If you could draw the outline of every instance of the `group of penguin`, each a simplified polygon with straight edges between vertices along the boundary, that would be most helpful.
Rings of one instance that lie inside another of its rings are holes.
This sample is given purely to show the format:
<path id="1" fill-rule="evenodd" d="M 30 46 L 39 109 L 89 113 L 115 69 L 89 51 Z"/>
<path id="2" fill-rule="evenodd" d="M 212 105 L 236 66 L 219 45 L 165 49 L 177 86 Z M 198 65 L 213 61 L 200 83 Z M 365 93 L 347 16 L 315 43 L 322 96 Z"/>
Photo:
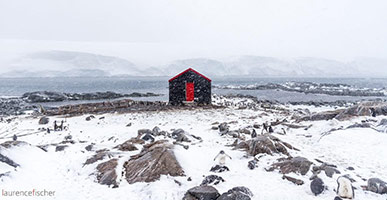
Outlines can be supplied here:
<path id="1" fill-rule="evenodd" d="M 344 176 L 340 176 L 337 180 L 337 187 L 336 192 L 338 196 L 335 197 L 334 200 L 342 200 L 342 198 L 347 199 L 354 199 L 355 196 L 353 187 L 350 179 Z M 311 183 L 310 188 L 314 195 L 318 195 L 322 193 L 325 189 L 326 188 L 324 185 L 323 181 L 319 178 L 315 178 Z M 221 150 L 214 159 L 214 161 L 217 160 L 218 164 L 222 166 L 224 166 L 226 162 L 226 159 L 232 159 L 231 156 L 227 155 L 223 150 Z"/>
<path id="2" fill-rule="evenodd" d="M 336 192 L 337 196 L 333 199 L 335 200 L 350 199 L 354 199 L 355 196 L 354 189 L 353 187 L 350 179 L 344 176 L 340 176 L 337 180 L 337 187 Z M 318 195 L 322 193 L 325 189 L 326 188 L 324 185 L 323 181 L 319 178 L 315 178 L 311 183 L 310 187 L 313 194 L 317 196 Z"/>

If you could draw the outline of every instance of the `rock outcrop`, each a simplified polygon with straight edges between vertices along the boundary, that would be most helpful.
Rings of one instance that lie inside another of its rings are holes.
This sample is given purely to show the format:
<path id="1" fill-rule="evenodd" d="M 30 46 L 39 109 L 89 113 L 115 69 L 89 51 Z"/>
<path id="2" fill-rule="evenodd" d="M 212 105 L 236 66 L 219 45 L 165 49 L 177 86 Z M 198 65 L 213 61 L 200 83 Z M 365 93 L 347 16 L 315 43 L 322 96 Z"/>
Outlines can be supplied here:
<path id="1" fill-rule="evenodd" d="M 97 166 L 98 173 L 97 176 L 98 183 L 103 184 L 101 185 L 106 185 L 110 186 L 111 185 L 114 187 L 118 187 L 117 181 L 117 177 L 116 168 L 118 164 L 117 161 L 117 159 L 111 159 L 111 160 L 101 163 Z"/>
<path id="2" fill-rule="evenodd" d="M 251 140 L 247 141 L 248 147 L 248 151 L 249 155 L 254 156 L 258 155 L 259 154 L 265 154 L 272 155 L 275 153 L 281 153 L 289 156 L 288 150 L 286 149 L 291 149 L 298 150 L 295 148 L 287 143 L 282 141 L 273 135 L 267 134 L 263 135 L 260 135 L 255 138 Z"/>
<path id="3" fill-rule="evenodd" d="M 41 125 L 44 125 L 49 123 L 49 118 L 47 117 L 42 117 L 40 118 L 38 123 Z"/>
<path id="4" fill-rule="evenodd" d="M 129 161 L 124 164 L 126 179 L 130 184 L 138 182 L 152 182 L 160 178 L 161 175 L 180 176 L 184 176 L 184 171 L 176 159 L 173 150 L 173 145 L 164 140 L 160 140 L 155 142 L 148 145 L 144 145 L 144 149 L 138 154 L 131 157 Z"/>
<path id="5" fill-rule="evenodd" d="M 378 178 L 372 178 L 367 181 L 367 190 L 380 194 L 387 194 L 387 183 L 382 180 Z"/>
<path id="6" fill-rule="evenodd" d="M 190 189 L 187 192 L 183 198 L 183 200 L 217 200 L 220 195 L 216 188 L 215 188 L 211 186 L 204 185 L 202 186 L 197 186 Z"/>
<path id="7" fill-rule="evenodd" d="M 292 172 L 297 173 L 303 175 L 307 175 L 305 174 L 309 171 L 311 164 L 312 166 L 312 162 L 307 159 L 303 157 L 295 157 L 293 158 L 288 158 L 273 164 L 272 165 L 270 169 L 268 169 L 268 171 L 272 171 L 275 169 L 279 169 L 282 174 L 287 174 Z"/>
<path id="8" fill-rule="evenodd" d="M 128 140 L 123 143 L 115 147 L 116 148 L 121 151 L 134 151 L 139 149 L 133 144 L 131 140 Z"/>
<path id="9" fill-rule="evenodd" d="M 253 197 L 253 194 L 250 189 L 249 189 L 245 187 L 234 187 L 221 195 L 217 200 L 251 200 L 251 197 Z"/>
<path id="10" fill-rule="evenodd" d="M 102 160 L 106 157 L 111 157 L 111 156 L 110 152 L 106 149 L 104 149 L 96 151 L 96 154 L 91 157 L 92 158 L 87 159 L 85 163 L 83 164 L 85 165 L 92 164 L 100 160 Z"/>
<path id="11" fill-rule="evenodd" d="M 349 119 L 354 117 L 361 116 L 372 116 L 374 117 L 380 115 L 387 115 L 387 102 L 379 101 L 365 101 L 357 104 L 349 108 L 345 109 L 339 109 L 331 111 L 326 111 L 310 115 L 300 118 L 299 122 L 300 121 L 305 121 L 309 120 L 310 121 L 325 120 L 336 119 L 341 121 Z"/>
<path id="12" fill-rule="evenodd" d="M 216 185 L 222 182 L 226 182 L 225 181 L 222 177 L 215 175 L 208 175 L 210 176 L 206 176 L 202 182 L 201 185 L 209 185 L 211 184 Z"/>
<path id="13" fill-rule="evenodd" d="M 6 164 L 16 168 L 16 167 L 21 166 L 6 156 L 2 155 L 0 151 L 0 162 L 2 162 Z"/>

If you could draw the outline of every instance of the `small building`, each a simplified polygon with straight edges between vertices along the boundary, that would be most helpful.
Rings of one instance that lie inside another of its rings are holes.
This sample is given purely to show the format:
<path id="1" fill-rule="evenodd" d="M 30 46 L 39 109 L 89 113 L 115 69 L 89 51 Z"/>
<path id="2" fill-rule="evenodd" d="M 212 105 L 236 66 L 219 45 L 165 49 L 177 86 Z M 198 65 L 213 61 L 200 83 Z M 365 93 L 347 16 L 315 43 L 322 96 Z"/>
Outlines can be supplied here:
<path id="1" fill-rule="evenodd" d="M 172 105 L 180 105 L 188 103 L 207 104 L 211 104 L 211 79 L 210 79 L 191 68 L 190 68 L 177 75 L 169 80 L 169 103 Z"/>

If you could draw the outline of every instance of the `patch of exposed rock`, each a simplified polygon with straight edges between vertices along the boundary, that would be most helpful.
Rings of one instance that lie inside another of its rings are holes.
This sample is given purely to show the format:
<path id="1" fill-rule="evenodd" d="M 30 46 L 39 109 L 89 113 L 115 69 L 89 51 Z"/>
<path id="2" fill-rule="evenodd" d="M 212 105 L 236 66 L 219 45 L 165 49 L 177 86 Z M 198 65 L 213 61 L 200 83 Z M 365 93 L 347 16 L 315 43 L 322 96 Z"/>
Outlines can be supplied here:
<path id="1" fill-rule="evenodd" d="M 271 168 L 268 169 L 268 171 L 272 171 L 275 169 L 279 169 L 281 174 L 287 174 L 292 172 L 297 173 L 302 175 L 306 175 L 306 174 L 309 170 L 312 164 L 312 162 L 307 159 L 303 157 L 295 157 L 293 158 L 289 158 L 283 159 L 280 161 L 271 165 Z"/>
<path id="2" fill-rule="evenodd" d="M 29 144 L 23 141 L 22 141 L 16 140 L 18 141 L 7 141 L 1 144 L 0 145 L 1 146 L 3 146 L 5 148 L 9 148 L 13 146 L 25 145 L 29 145 Z"/>
<path id="3" fill-rule="evenodd" d="M 251 199 L 253 196 L 253 194 L 250 189 L 249 189 L 245 187 L 234 187 L 221 195 L 217 200 L 251 200 Z"/>
<path id="4" fill-rule="evenodd" d="M 215 188 L 212 186 L 202 185 L 204 186 L 197 186 L 190 189 L 187 192 L 183 198 L 183 200 L 216 200 L 220 195 L 216 188 Z"/>
<path id="5" fill-rule="evenodd" d="M 16 168 L 16 167 L 21 166 L 6 156 L 2 155 L 0 151 L 0 162 L 2 162 L 6 164 Z"/>
<path id="6" fill-rule="evenodd" d="M 92 164 L 100 160 L 102 160 L 106 157 L 109 157 L 110 159 L 111 155 L 110 153 L 107 149 L 104 149 L 96 151 L 96 154 L 91 157 L 92 158 L 87 159 L 85 163 L 83 164 L 85 165 Z"/>
<path id="7" fill-rule="evenodd" d="M 139 149 L 133 144 L 131 140 L 128 140 L 123 143 L 115 147 L 116 148 L 121 151 L 134 151 Z"/>
<path id="8" fill-rule="evenodd" d="M 155 142 L 148 145 L 144 145 L 143 150 L 138 154 L 131 157 L 129 161 L 125 162 L 124 166 L 126 179 L 130 184 L 137 182 L 152 182 L 160 178 L 161 175 L 180 176 L 184 176 L 184 171 L 176 159 L 173 150 L 173 145 L 164 140 L 160 140 Z"/>
<path id="9" fill-rule="evenodd" d="M 345 109 L 339 109 L 331 111 L 326 111 L 310 115 L 300 118 L 299 122 L 300 121 L 305 121 L 310 120 L 308 121 L 326 120 L 335 119 L 343 121 L 343 120 L 347 120 L 353 117 L 362 116 L 371 116 L 373 117 L 381 115 L 387 115 L 387 102 L 379 101 L 365 101 L 357 104 L 349 108 Z"/>
<path id="10" fill-rule="evenodd" d="M 99 164 L 96 169 L 98 170 L 97 178 L 98 182 L 99 183 L 103 185 L 108 185 L 108 186 L 112 185 L 114 187 L 118 187 L 117 181 L 117 175 L 116 170 L 115 170 L 118 164 L 117 161 L 117 159 L 112 159 L 110 160 Z"/>
<path id="11" fill-rule="evenodd" d="M 367 190 L 380 194 L 387 194 L 387 183 L 382 180 L 378 178 L 370 178 L 367 182 Z"/>
<path id="12" fill-rule="evenodd" d="M 272 155 L 275 153 L 281 153 L 289 156 L 288 149 L 292 149 L 297 150 L 296 148 L 287 143 L 282 141 L 273 135 L 267 134 L 263 135 L 260 135 L 246 142 L 246 145 L 242 142 L 235 147 L 246 149 L 247 146 L 247 151 L 249 155 L 254 156 L 258 155 L 259 154 L 265 154 Z"/>
<path id="13" fill-rule="evenodd" d="M 225 181 L 222 177 L 215 175 L 208 175 L 210 176 L 206 176 L 202 182 L 201 185 L 209 185 L 211 184 L 216 185 L 222 182 L 226 182 Z"/>
<path id="14" fill-rule="evenodd" d="M 42 117 L 40 118 L 38 123 L 41 125 L 48 124 L 49 122 L 49 118 L 47 117 Z"/>

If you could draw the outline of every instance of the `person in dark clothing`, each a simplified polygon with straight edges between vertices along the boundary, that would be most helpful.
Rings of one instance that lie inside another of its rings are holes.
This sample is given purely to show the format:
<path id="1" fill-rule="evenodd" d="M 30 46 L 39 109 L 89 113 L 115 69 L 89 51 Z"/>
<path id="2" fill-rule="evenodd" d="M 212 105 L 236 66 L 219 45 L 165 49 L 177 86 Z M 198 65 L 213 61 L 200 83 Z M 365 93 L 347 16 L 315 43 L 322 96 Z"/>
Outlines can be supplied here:
<path id="1" fill-rule="evenodd" d="M 17 139 L 17 137 L 14 133 L 13 137 L 13 141 L 16 141 Z"/>

